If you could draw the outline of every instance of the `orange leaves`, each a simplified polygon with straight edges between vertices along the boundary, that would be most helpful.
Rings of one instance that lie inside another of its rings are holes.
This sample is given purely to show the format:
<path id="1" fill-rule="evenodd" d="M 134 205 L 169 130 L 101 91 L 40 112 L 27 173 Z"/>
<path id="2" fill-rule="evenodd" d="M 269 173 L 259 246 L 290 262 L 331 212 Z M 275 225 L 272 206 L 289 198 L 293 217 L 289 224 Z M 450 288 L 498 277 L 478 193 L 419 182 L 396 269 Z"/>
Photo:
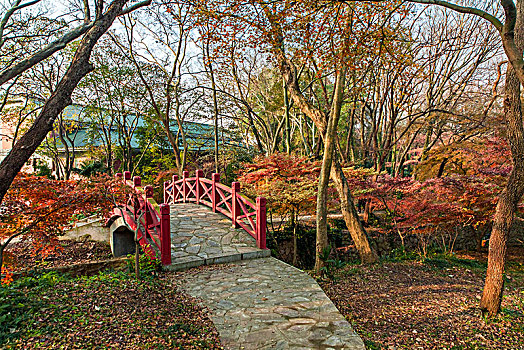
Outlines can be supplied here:
<path id="1" fill-rule="evenodd" d="M 458 143 L 450 143 L 445 146 L 438 147 L 429 152 L 425 160 L 416 167 L 416 177 L 423 180 L 432 177 L 436 175 L 440 166 L 445 162 L 445 166 L 443 175 L 449 174 L 483 176 L 490 179 L 491 182 L 500 186 L 504 184 L 509 173 L 512 167 L 510 150 L 506 141 L 497 137 L 484 138 L 465 141 Z"/>
<path id="2" fill-rule="evenodd" d="M 386 212 L 391 229 L 421 233 L 431 233 L 438 229 L 444 231 L 452 231 L 461 226 L 471 225 L 477 226 L 492 220 L 500 188 L 482 176 L 450 176 L 442 178 L 434 178 L 421 182 L 408 178 L 395 178 L 385 174 L 377 174 L 369 169 L 349 169 L 344 169 L 349 185 L 357 199 L 366 199 L 371 201 L 374 210 L 382 210 Z"/>
<path id="3" fill-rule="evenodd" d="M 260 156 L 256 158 L 253 163 L 244 164 L 244 168 L 240 170 L 240 175 L 239 180 L 242 184 L 243 188 L 250 194 L 254 196 L 264 196 L 268 201 L 269 206 L 273 209 L 281 213 L 286 213 L 292 210 L 296 212 L 311 209 L 316 201 L 316 194 L 318 183 L 318 176 L 320 169 L 320 163 L 308 161 L 306 158 L 282 153 L 277 153 L 266 157 Z"/>
<path id="4" fill-rule="evenodd" d="M 75 218 L 95 214 L 102 216 L 107 216 L 114 206 L 114 203 L 122 200 L 128 190 L 121 182 L 106 176 L 75 181 L 59 181 L 20 173 L 15 179 L 2 204 L 0 215 L 0 239 L 5 239 L 17 235 L 32 242 L 34 253 L 38 252 L 43 257 L 53 252 L 57 247 L 57 237 L 63 229 L 74 223 Z"/>
<path id="5" fill-rule="evenodd" d="M 13 280 L 13 275 L 11 271 L 10 273 L 10 270 L 3 266 L 1 270 L 1 275 L 3 275 L 4 276 L 1 282 L 3 284 L 10 284 Z"/>
<path id="6" fill-rule="evenodd" d="M 327 71 L 342 63 L 353 69 L 363 69 L 372 61 L 371 56 L 400 50 L 392 44 L 405 35 L 399 24 L 405 16 L 392 15 L 392 13 L 408 14 L 407 7 L 400 1 L 387 1 L 375 3 L 361 2 L 349 2 L 345 3 L 308 1 L 285 1 L 269 3 L 258 0 L 246 2 L 233 0 L 223 1 L 200 1 L 192 10 L 203 41 L 210 41 L 216 50 L 213 59 L 227 63 L 228 59 L 239 59 L 248 54 L 274 54 L 281 49 L 289 58 L 304 61 L 314 59 L 320 71 Z"/>

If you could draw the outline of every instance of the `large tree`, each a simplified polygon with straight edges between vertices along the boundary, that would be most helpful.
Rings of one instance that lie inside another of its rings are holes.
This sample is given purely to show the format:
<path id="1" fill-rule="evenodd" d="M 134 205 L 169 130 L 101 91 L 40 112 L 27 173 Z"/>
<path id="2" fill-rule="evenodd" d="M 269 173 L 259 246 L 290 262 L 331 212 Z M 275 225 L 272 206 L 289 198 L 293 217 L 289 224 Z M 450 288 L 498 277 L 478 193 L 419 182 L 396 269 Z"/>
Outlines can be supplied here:
<path id="1" fill-rule="evenodd" d="M 129 0 L 114 0 L 106 7 L 104 1 L 98 0 L 93 5 L 88 1 L 84 1 L 84 15 L 83 24 L 51 44 L 36 50 L 34 54 L 26 58 L 22 58 L 7 66 L 0 74 L 0 84 L 7 82 L 64 47 L 71 41 L 83 35 L 67 70 L 53 92 L 32 124 L 24 135 L 13 145 L 12 149 L 5 159 L 0 163 L 0 202 L 1 202 L 14 179 L 23 166 L 52 129 L 57 116 L 62 112 L 64 108 L 72 103 L 71 96 L 73 91 L 83 77 L 93 70 L 93 66 L 89 61 L 91 53 L 98 40 L 110 27 L 116 18 L 139 8 L 150 4 L 151 0 L 147 0 L 126 6 Z M 13 5 L 4 15 L 0 25 L 0 40 L 5 27 L 14 13 L 22 9 L 21 1 L 17 0 Z M 34 0 L 25 4 L 25 8 L 40 1 Z M 93 17 L 91 12 L 92 6 L 95 12 Z"/>
<path id="2" fill-rule="evenodd" d="M 392 41 L 384 38 L 396 33 L 396 20 L 387 14 L 391 12 L 390 6 L 355 6 L 349 9 L 344 6 L 312 2 L 280 2 L 256 1 L 248 3 L 233 1 L 216 3 L 207 1 L 199 7 L 200 13 L 214 20 L 214 25 L 220 28 L 217 38 L 219 49 L 224 48 L 223 57 L 232 57 L 234 47 L 238 56 L 251 51 L 264 52 L 267 59 L 277 66 L 294 107 L 313 122 L 318 133 L 317 150 L 323 143 L 325 166 L 319 190 L 319 209 L 326 208 L 322 203 L 322 194 L 328 182 L 325 178 L 326 174 L 332 179 L 339 195 L 342 213 L 363 262 L 373 262 L 378 259 L 370 245 L 353 203 L 353 198 L 344 176 L 338 155 L 337 138 L 336 132 L 340 110 L 344 103 L 344 92 L 358 85 L 360 71 L 367 61 L 365 57 L 377 53 L 378 48 L 382 48 Z M 317 254 L 321 254 L 326 245 L 325 210 L 319 210 L 318 223 Z M 334 140 L 326 142 L 328 129 L 333 130 Z M 231 45 L 241 42 L 249 49 L 241 50 Z M 348 69 L 351 73 L 350 79 L 340 79 L 346 74 L 338 74 Z M 334 91 L 343 93 L 338 102 Z M 236 14 L 240 11 L 244 14 L 240 19 Z M 328 128 L 331 117 L 333 125 Z M 337 82 L 344 85 L 336 88 Z M 317 268 L 322 264 L 318 260 Z M 281 118 L 284 122 L 289 118 Z"/>

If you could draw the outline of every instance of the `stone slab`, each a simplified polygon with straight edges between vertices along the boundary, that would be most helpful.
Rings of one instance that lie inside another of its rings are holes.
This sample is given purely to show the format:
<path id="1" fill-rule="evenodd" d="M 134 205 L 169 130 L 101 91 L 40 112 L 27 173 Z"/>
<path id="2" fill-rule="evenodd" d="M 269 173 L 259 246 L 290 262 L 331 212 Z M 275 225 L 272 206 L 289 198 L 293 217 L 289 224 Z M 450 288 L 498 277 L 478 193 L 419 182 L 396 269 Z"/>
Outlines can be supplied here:
<path id="1" fill-rule="evenodd" d="M 245 260 L 234 263 L 217 270 L 208 271 L 204 270 L 196 274 L 185 275 L 181 283 L 183 289 L 193 297 L 200 298 L 211 311 L 211 316 L 226 349 L 258 349 L 315 349 L 364 350 L 365 346 L 361 339 L 354 331 L 349 323 L 338 311 L 335 306 L 318 285 L 314 279 L 302 271 L 273 258 L 259 258 L 255 260 Z"/>
<path id="2" fill-rule="evenodd" d="M 262 250 L 257 248 L 255 239 L 242 229 L 234 229 L 230 220 L 220 213 L 213 213 L 211 209 L 205 206 L 192 203 L 178 203 L 171 206 L 171 238 L 172 266 L 167 267 L 168 270 L 179 270 L 204 265 L 224 263 L 270 256 L 270 250 Z M 183 260 L 188 257 L 194 257 L 191 261 Z"/>

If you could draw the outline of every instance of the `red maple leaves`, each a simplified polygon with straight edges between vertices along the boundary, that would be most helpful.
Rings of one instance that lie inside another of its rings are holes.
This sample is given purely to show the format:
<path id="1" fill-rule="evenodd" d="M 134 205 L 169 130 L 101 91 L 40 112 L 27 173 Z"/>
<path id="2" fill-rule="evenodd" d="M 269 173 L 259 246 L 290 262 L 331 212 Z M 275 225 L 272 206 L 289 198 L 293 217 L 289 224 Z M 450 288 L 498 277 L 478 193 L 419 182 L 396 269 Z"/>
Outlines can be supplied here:
<path id="1" fill-rule="evenodd" d="M 34 253 L 38 253 L 43 259 L 57 248 L 58 235 L 66 228 L 74 223 L 77 218 L 96 214 L 104 217 L 108 215 L 115 203 L 122 200 L 127 190 L 123 183 L 107 176 L 102 176 L 76 181 L 59 181 L 37 176 L 32 176 L 22 173 L 17 176 L 0 207 L 0 238 L 3 244 L 13 238 L 19 237 L 32 243 Z"/>

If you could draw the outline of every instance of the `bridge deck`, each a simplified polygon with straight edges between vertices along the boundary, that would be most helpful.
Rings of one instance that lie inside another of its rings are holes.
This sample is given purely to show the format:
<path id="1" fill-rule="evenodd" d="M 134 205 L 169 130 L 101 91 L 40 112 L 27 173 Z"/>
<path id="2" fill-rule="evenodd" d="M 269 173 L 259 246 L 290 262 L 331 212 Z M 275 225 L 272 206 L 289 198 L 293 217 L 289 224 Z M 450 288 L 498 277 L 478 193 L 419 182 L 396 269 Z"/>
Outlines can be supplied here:
<path id="1" fill-rule="evenodd" d="M 229 264 L 220 269 L 204 270 L 194 274 L 182 275 L 181 286 L 192 296 L 201 299 L 211 312 L 211 317 L 221 337 L 222 344 L 228 350 L 272 350 L 276 349 L 301 350 L 313 349 L 330 350 L 366 350 L 363 342 L 325 294 L 313 278 L 301 271 L 274 258 L 266 258 L 257 260 L 243 261 Z"/>
<path id="2" fill-rule="evenodd" d="M 171 206 L 171 240 L 172 264 L 166 268 L 170 270 L 179 270 L 197 266 L 237 261 L 270 256 L 270 251 L 256 248 L 256 240 L 242 229 L 235 229 L 231 227 L 231 221 L 221 214 L 212 212 L 212 210 L 204 206 L 191 203 L 178 203 Z"/>
<path id="3" fill-rule="evenodd" d="M 232 263 L 217 269 L 206 269 L 193 273 L 179 273 L 177 279 L 181 286 L 190 295 L 201 299 L 211 312 L 211 316 L 226 349 L 237 350 L 282 349 L 365 350 L 363 342 L 314 280 L 305 273 L 276 259 L 270 257 L 270 251 L 256 248 L 256 240 L 242 229 L 233 229 L 229 219 L 203 206 L 186 203 L 171 205 L 172 264 L 166 268 L 173 270 L 178 270 L 206 264 L 221 263 Z"/>

